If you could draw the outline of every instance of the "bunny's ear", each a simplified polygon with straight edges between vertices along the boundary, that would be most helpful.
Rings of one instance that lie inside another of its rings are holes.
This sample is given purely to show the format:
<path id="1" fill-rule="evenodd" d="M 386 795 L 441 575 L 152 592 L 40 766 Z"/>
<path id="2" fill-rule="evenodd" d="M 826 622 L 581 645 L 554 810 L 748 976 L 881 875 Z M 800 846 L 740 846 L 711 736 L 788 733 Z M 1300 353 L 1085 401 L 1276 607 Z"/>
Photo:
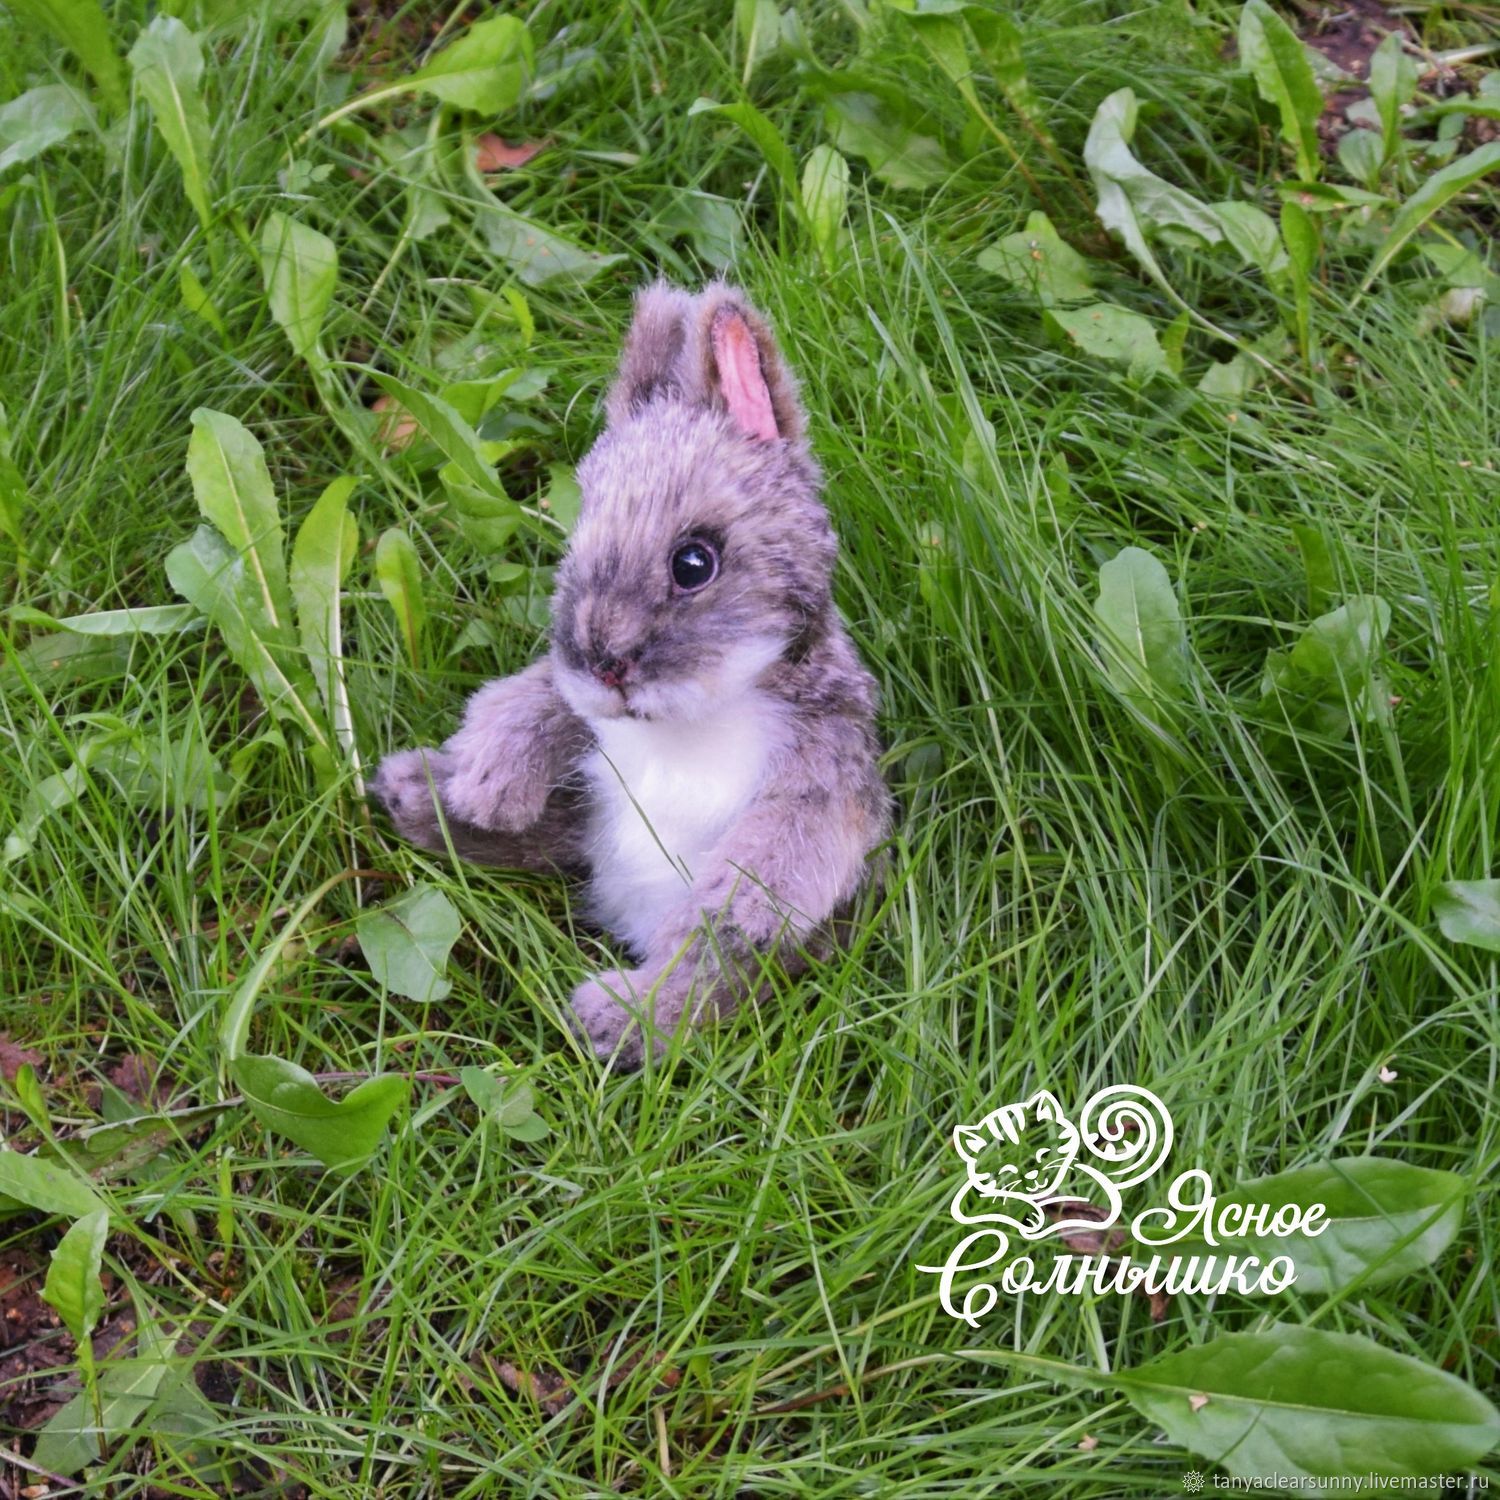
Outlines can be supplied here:
<path id="1" fill-rule="evenodd" d="M 696 299 L 694 348 L 688 352 L 694 363 L 693 396 L 726 412 L 742 433 L 760 441 L 802 438 L 804 422 L 793 376 L 787 368 L 768 325 L 736 289 L 715 282 Z"/>
<path id="2" fill-rule="evenodd" d="M 684 355 L 688 332 L 688 319 L 695 300 L 687 293 L 661 280 L 637 293 L 634 317 L 625 341 L 617 377 L 606 398 L 606 413 L 609 424 L 621 423 L 657 396 L 684 394 Z"/>

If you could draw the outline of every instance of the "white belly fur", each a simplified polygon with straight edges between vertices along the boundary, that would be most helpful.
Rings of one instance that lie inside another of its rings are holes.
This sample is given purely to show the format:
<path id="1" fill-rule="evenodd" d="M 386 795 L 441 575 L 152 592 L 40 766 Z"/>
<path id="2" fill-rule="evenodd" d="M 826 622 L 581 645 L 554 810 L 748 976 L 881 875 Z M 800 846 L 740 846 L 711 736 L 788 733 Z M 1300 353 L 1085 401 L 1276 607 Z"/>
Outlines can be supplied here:
<path id="1" fill-rule="evenodd" d="M 641 954 L 667 911 L 682 902 L 691 880 L 706 873 L 706 857 L 758 791 L 774 748 L 776 715 L 761 695 L 752 692 L 698 721 L 594 720 L 599 746 L 584 763 L 591 789 L 590 842 L 591 904 L 598 921 Z"/>

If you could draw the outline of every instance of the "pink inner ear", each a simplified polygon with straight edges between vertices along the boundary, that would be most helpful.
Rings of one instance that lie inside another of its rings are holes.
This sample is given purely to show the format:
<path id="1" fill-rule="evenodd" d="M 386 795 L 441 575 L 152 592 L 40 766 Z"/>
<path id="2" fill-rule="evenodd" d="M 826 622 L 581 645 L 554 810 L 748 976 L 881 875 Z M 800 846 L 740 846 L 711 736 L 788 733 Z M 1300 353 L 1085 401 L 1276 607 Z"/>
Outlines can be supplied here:
<path id="1" fill-rule="evenodd" d="M 761 368 L 759 352 L 752 334 L 743 317 L 731 310 L 727 310 L 714 320 L 711 337 L 721 387 L 731 418 L 744 433 L 761 440 L 775 440 L 779 434 L 767 384 Z"/>

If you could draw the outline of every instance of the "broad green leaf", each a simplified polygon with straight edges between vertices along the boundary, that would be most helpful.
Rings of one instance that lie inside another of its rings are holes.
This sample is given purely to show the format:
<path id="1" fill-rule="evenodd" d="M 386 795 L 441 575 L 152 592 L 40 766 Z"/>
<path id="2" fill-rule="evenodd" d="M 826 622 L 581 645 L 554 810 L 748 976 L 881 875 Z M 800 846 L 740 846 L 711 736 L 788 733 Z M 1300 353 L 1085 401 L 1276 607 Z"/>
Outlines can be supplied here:
<path id="1" fill-rule="evenodd" d="M 1305 281 L 1310 279 L 1315 271 L 1320 247 L 1320 240 L 1316 223 L 1303 206 L 1287 200 L 1281 207 L 1280 230 L 1293 274 Z"/>
<path id="2" fill-rule="evenodd" d="M 398 527 L 383 532 L 377 543 L 374 564 L 379 587 L 395 613 L 409 659 L 414 667 L 420 666 L 420 642 L 425 619 L 425 608 L 420 564 L 414 547 L 407 533 Z"/>
<path id="3" fill-rule="evenodd" d="M 1321 237 L 1316 220 L 1298 203 L 1288 200 L 1281 205 L 1280 232 L 1286 247 L 1294 302 L 1295 331 L 1304 363 L 1311 364 L 1311 287 L 1321 249 Z"/>
<path id="4" fill-rule="evenodd" d="M 133 805 L 160 806 L 201 811 L 227 794 L 230 783 L 213 754 L 199 737 L 189 734 L 165 742 L 152 738 L 106 744 L 90 757 L 89 766 L 94 778 L 108 777 L 116 792 Z"/>
<path id="5" fill-rule="evenodd" d="M 1033 292 L 1043 307 L 1089 300 L 1094 295 L 1089 262 L 1060 237 L 1046 213 L 1034 210 L 1028 216 L 1024 230 L 1006 236 L 980 253 L 976 261 L 982 269 L 997 273 L 1012 284 Z"/>
<path id="6" fill-rule="evenodd" d="M 40 683 L 51 685 L 63 682 L 103 682 L 124 677 L 128 672 L 130 653 L 129 643 L 118 637 L 84 637 L 70 631 L 44 635 L 33 639 L 18 655 L 18 662 L 25 672 Z"/>
<path id="7" fill-rule="evenodd" d="M 1440 887 L 1432 905 L 1441 931 L 1450 941 L 1469 945 L 1500 954 L 1500 879 L 1448 881 Z"/>
<path id="8" fill-rule="evenodd" d="M 223 771 L 201 741 L 187 736 L 163 744 L 138 739 L 128 731 L 110 731 L 78 742 L 74 748 L 75 764 L 35 782 L 28 790 L 18 821 L 5 843 L 4 856 L 7 863 L 27 852 L 38 829 L 54 813 L 77 802 L 88 786 L 88 773 L 114 781 L 116 793 L 134 805 L 160 806 L 164 801 L 173 808 L 201 810 L 227 790 Z"/>
<path id="9" fill-rule="evenodd" d="M 865 160 L 871 172 L 897 189 L 920 189 L 939 185 L 956 170 L 939 140 L 918 130 L 909 114 L 868 92 L 856 91 L 832 94 L 826 99 L 825 122 L 835 146 L 842 152 Z"/>
<path id="10" fill-rule="evenodd" d="M 987 73 L 999 89 L 1009 107 L 1026 123 L 1029 132 L 1059 164 L 1063 164 L 1047 125 L 1041 103 L 1028 78 L 1022 49 L 1023 35 L 1009 18 L 985 4 L 929 0 L 907 0 L 893 13 L 908 24 L 975 114 L 983 120 L 988 118 L 975 87 L 975 51 L 982 62 L 978 72 Z"/>
<path id="11" fill-rule="evenodd" d="M 5 841 L 3 852 L 4 861 L 9 864 L 22 857 L 31 850 L 36 833 L 51 814 L 76 802 L 82 793 L 86 780 L 87 749 L 89 741 L 79 747 L 77 763 L 34 783 L 27 792 L 19 818 Z"/>
<path id="12" fill-rule="evenodd" d="M 287 1137 L 332 1170 L 352 1169 L 366 1161 L 376 1148 L 394 1115 L 405 1105 L 409 1092 L 409 1081 L 397 1075 L 379 1075 L 366 1080 L 339 1101 L 328 1098 L 310 1072 L 278 1057 L 247 1054 L 233 1060 L 230 1074 L 252 1112 L 267 1127 Z"/>
<path id="13" fill-rule="evenodd" d="M 738 260 L 743 234 L 741 212 L 737 205 L 727 199 L 696 191 L 678 191 L 656 218 L 655 224 L 670 236 L 690 238 L 695 254 L 718 270 L 728 270 Z"/>
<path id="14" fill-rule="evenodd" d="M 582 504 L 581 490 L 571 466 L 559 464 L 550 464 L 548 469 L 550 480 L 549 490 L 540 502 L 540 508 L 559 522 L 565 531 L 570 532 L 577 520 Z"/>
<path id="15" fill-rule="evenodd" d="M 460 1069 L 460 1080 L 471 1101 L 485 1114 L 490 1113 L 497 1105 L 503 1093 L 504 1080 L 492 1073 L 476 1066 L 466 1066 Z"/>
<path id="16" fill-rule="evenodd" d="M 82 1345 L 97 1325 L 103 1310 L 105 1300 L 100 1271 L 109 1225 L 108 1211 L 99 1209 L 76 1220 L 53 1251 L 42 1295 L 43 1299 L 55 1309 L 77 1344 Z"/>
<path id="17" fill-rule="evenodd" d="M 191 414 L 193 432 L 188 451 L 187 468 L 199 510 L 218 530 L 243 562 L 245 573 L 253 585 L 257 609 L 276 642 L 292 642 L 292 614 L 284 554 L 284 535 L 278 504 L 261 445 L 236 418 L 201 406 Z"/>
<path id="18" fill-rule="evenodd" d="M 25 1062 L 17 1070 L 11 1086 L 16 1098 L 29 1119 L 50 1141 L 54 1134 L 43 1091 L 33 1063 Z"/>
<path id="19" fill-rule="evenodd" d="M 138 87 L 147 100 L 158 130 L 182 171 L 185 191 L 206 233 L 210 225 L 209 172 L 211 133 L 199 85 L 204 68 L 199 41 L 175 16 L 157 15 L 138 38 L 128 57 Z"/>
<path id="20" fill-rule="evenodd" d="M 1043 316 L 1048 328 L 1090 356 L 1126 366 L 1129 380 L 1133 385 L 1142 385 L 1168 368 L 1167 356 L 1158 340 L 1155 327 L 1147 318 L 1126 309 L 1103 302 L 1075 308 L 1051 307 Z"/>
<path id="21" fill-rule="evenodd" d="M 1222 1335 L 1194 1348 L 1156 1358 L 1111 1377 L 1134 1406 L 1173 1441 L 1243 1477 L 1333 1477 L 1353 1473 L 1416 1477 L 1472 1468 L 1500 1439 L 1500 1413 L 1479 1393 L 1454 1376 L 1414 1358 L 1388 1350 L 1365 1337 L 1277 1323 L 1265 1331 Z"/>
<path id="22" fill-rule="evenodd" d="M 1487 95 L 1482 91 L 1477 94 L 1460 94 L 1425 107 L 1414 118 L 1414 123 L 1456 115 L 1464 115 L 1482 119 L 1500 119 L 1500 90 Z"/>
<path id="23" fill-rule="evenodd" d="M 28 488 L 24 477 L 12 457 L 12 443 L 8 417 L 4 405 L 0 403 L 0 534 L 7 536 L 18 551 L 24 554 L 23 527 L 23 512 L 30 499 Z"/>
<path id="24" fill-rule="evenodd" d="M 1084 158 L 1095 186 L 1098 218 L 1107 229 L 1116 233 L 1148 273 L 1163 286 L 1167 279 L 1148 243 L 1147 226 L 1193 244 L 1218 244 L 1225 235 L 1218 216 L 1207 206 L 1148 170 L 1133 154 L 1131 147 L 1137 123 L 1138 107 L 1133 90 L 1124 87 L 1107 96 L 1096 109 L 1085 145 Z"/>
<path id="25" fill-rule="evenodd" d="M 402 128 L 371 138 L 370 145 L 404 188 L 407 206 L 406 221 L 402 231 L 403 240 L 421 242 L 452 221 L 447 202 L 448 190 L 441 179 L 437 157 L 443 148 L 442 139 L 433 137 L 429 121 L 417 120 Z"/>
<path id="26" fill-rule="evenodd" d="M 1188 645 L 1177 599 L 1164 565 L 1142 548 L 1128 547 L 1100 568 L 1100 591 L 1094 607 L 1106 672 L 1118 691 L 1141 706 L 1181 697 L 1187 673 Z"/>
<path id="27" fill-rule="evenodd" d="M 252 29 L 261 20 L 277 25 L 310 18 L 327 7 L 328 0 L 255 0 L 255 4 L 247 5 L 244 0 L 173 0 L 167 8 L 195 29 L 202 31 L 210 30 L 241 34 Z"/>
<path id="28" fill-rule="evenodd" d="M 503 495 L 490 462 L 485 456 L 479 440 L 469 423 L 444 400 L 378 371 L 369 370 L 371 377 L 416 423 L 421 430 L 458 469 L 478 488 Z"/>
<path id="29" fill-rule="evenodd" d="M 358 525 L 346 506 L 357 479 L 343 476 L 329 483 L 299 528 L 292 551 L 289 582 L 296 605 L 300 642 L 327 715 L 347 758 L 354 758 L 353 724 L 344 675 L 341 618 L 341 590 L 358 548 Z"/>
<path id="30" fill-rule="evenodd" d="M 179 291 L 182 304 L 186 310 L 210 325 L 221 338 L 227 337 L 227 328 L 210 294 L 188 261 L 184 260 L 179 267 Z"/>
<path id="31" fill-rule="evenodd" d="M 1225 242 L 1235 250 L 1246 265 L 1257 267 L 1268 280 L 1273 280 L 1286 270 L 1287 257 L 1276 222 L 1266 212 L 1255 205 L 1242 201 L 1229 201 L 1209 205 L 1209 212 L 1214 215 L 1223 231 Z"/>
<path id="32" fill-rule="evenodd" d="M 330 890 L 345 878 L 342 873 L 328 877 L 303 900 L 240 981 L 220 1023 L 220 1043 L 225 1059 L 231 1063 L 243 1054 L 249 1033 L 251 1016 L 260 991 L 274 970 L 282 963 L 287 947 L 300 927 L 312 914 Z"/>
<path id="33" fill-rule="evenodd" d="M 795 158 L 775 125 L 760 111 L 748 103 L 721 104 L 709 98 L 700 97 L 689 107 L 689 117 L 707 113 L 719 115 L 736 125 L 748 136 L 779 179 L 794 205 L 799 202 L 799 187 Z"/>
<path id="34" fill-rule="evenodd" d="M 1216 1212 L 1230 1206 L 1264 1205 L 1273 1211 L 1285 1205 L 1326 1207 L 1326 1224 L 1316 1236 L 1217 1235 L 1217 1245 L 1184 1241 L 1171 1244 L 1169 1254 L 1256 1256 L 1263 1265 L 1278 1254 L 1288 1256 L 1295 1262 L 1298 1293 L 1333 1293 L 1359 1279 L 1361 1287 L 1383 1285 L 1430 1265 L 1453 1241 L 1462 1226 L 1466 1181 L 1457 1174 L 1422 1168 L 1393 1159 L 1364 1156 L 1334 1160 L 1242 1183 L 1216 1197 Z"/>
<path id="35" fill-rule="evenodd" d="M 524 1141 L 540 1140 L 549 1133 L 549 1127 L 543 1119 L 535 1113 L 533 1089 L 526 1082 L 516 1083 L 476 1067 L 464 1067 L 459 1074 L 467 1094 L 480 1110 L 483 1118 L 492 1122 L 509 1137 Z"/>
<path id="36" fill-rule="evenodd" d="M 402 82 L 404 89 L 419 89 L 463 110 L 495 116 L 511 109 L 519 100 L 534 69 L 534 48 L 526 24 L 515 16 L 502 15 L 481 19 Z"/>
<path id="37" fill-rule="evenodd" d="M 106 637 L 177 634 L 196 628 L 201 622 L 201 615 L 189 604 L 136 607 L 55 618 L 40 610 L 23 607 L 11 611 L 12 621 L 36 627 L 65 630 L 80 636 Z"/>
<path id="38" fill-rule="evenodd" d="M 1500 141 L 1492 141 L 1479 147 L 1428 177 L 1422 185 L 1401 207 L 1391 224 L 1385 241 L 1375 256 L 1360 289 L 1365 293 L 1385 268 L 1425 223 L 1454 196 L 1500 167 Z"/>
<path id="39" fill-rule="evenodd" d="M 1191 313 L 1184 308 L 1160 331 L 1159 340 L 1168 370 L 1175 376 L 1182 374 L 1183 350 L 1191 323 Z"/>
<path id="40" fill-rule="evenodd" d="M 1351 128 L 1339 140 L 1336 152 L 1340 166 L 1345 173 L 1368 188 L 1373 188 L 1377 185 L 1381 169 L 1386 158 L 1381 136 L 1377 131 L 1360 128 Z"/>
<path id="41" fill-rule="evenodd" d="M 112 1108 L 119 1117 L 113 1123 L 94 1127 L 68 1140 L 66 1146 L 70 1161 L 93 1179 L 101 1182 L 133 1174 L 161 1160 L 165 1146 L 184 1143 L 193 1129 L 215 1118 L 228 1107 L 217 1103 L 173 1112 L 171 1116 L 140 1115 L 140 1105 L 126 1096 L 105 1091 L 106 1120 Z"/>
<path id="42" fill-rule="evenodd" d="M 920 40 L 945 76 L 954 84 L 965 84 L 973 71 L 965 29 L 955 13 L 931 11 L 893 10 L 890 14 L 906 23 Z"/>
<path id="43" fill-rule="evenodd" d="M 91 1393 L 82 1390 L 55 1413 L 39 1431 L 33 1460 L 50 1472 L 70 1475 L 101 1458 L 102 1446 L 131 1431 L 146 1414 L 169 1371 L 173 1351 L 170 1337 L 143 1329 L 138 1342 L 143 1352 L 137 1358 L 115 1361 L 101 1369 L 98 1381 L 99 1409 L 97 1415 Z"/>
<path id="44" fill-rule="evenodd" d="M 849 191 L 848 164 L 840 153 L 831 146 L 824 144 L 813 149 L 804 163 L 801 184 L 802 209 L 820 259 L 829 267 L 833 267 L 838 254 Z"/>
<path id="45" fill-rule="evenodd" d="M 760 62 L 778 49 L 783 39 L 782 19 L 775 0 L 735 0 L 735 22 L 744 55 L 742 78 L 747 82 Z"/>
<path id="46" fill-rule="evenodd" d="M 1383 717 L 1389 711 L 1384 687 L 1375 670 L 1391 620 L 1390 607 L 1378 596 L 1362 595 L 1313 621 L 1290 650 L 1269 652 L 1261 688 L 1262 696 L 1277 695 L 1293 722 L 1307 721 L 1322 734 L 1337 735 L 1348 732 L 1352 717 L 1366 723 Z"/>
<path id="47" fill-rule="evenodd" d="M 0 106 L 0 171 L 27 161 L 93 122 L 93 111 L 81 95 L 67 85 L 46 85 L 30 90 Z"/>
<path id="48" fill-rule="evenodd" d="M 1326 612 L 1327 604 L 1337 591 L 1338 579 L 1332 552 L 1326 537 L 1321 529 L 1313 525 L 1295 522 L 1291 529 L 1297 542 L 1307 580 L 1309 613 L 1316 615 Z"/>
<path id="49" fill-rule="evenodd" d="M 183 1362 L 171 1370 L 142 1422 L 157 1444 L 172 1452 L 177 1462 L 190 1473 L 200 1495 L 233 1495 L 242 1486 L 243 1473 L 230 1445 L 224 1441 L 225 1415 L 202 1395 L 195 1380 L 192 1367 Z M 337 12 L 342 19 L 342 5 Z"/>
<path id="50" fill-rule="evenodd" d="M 989 71 L 1011 108 L 1023 119 L 1028 121 L 1044 142 L 1050 145 L 1052 140 L 1044 122 L 1042 104 L 1027 75 L 1022 50 L 1023 35 L 1011 19 L 1001 13 L 972 4 L 965 7 L 965 17 Z"/>
<path id="51" fill-rule="evenodd" d="M 461 109 L 493 116 L 511 109 L 527 90 L 534 68 L 534 45 L 525 24 L 514 16 L 499 15 L 480 20 L 411 75 L 375 87 L 345 102 L 321 118 L 302 139 L 350 114 L 406 92 L 424 91 Z"/>
<path id="52" fill-rule="evenodd" d="M 1331 214 L 1350 208 L 1386 209 L 1392 205 L 1392 199 L 1382 194 L 1349 184 L 1290 180 L 1277 183 L 1276 192 L 1282 202 L 1295 202 L 1310 213 Z"/>
<path id="53" fill-rule="evenodd" d="M 1228 360 L 1211 364 L 1199 379 L 1195 387 L 1202 396 L 1236 405 L 1241 404 L 1253 388 L 1262 368 L 1246 355 L 1238 354 Z"/>
<path id="54" fill-rule="evenodd" d="M 46 1214 L 83 1218 L 107 1207 L 88 1183 L 62 1165 L 40 1157 L 24 1155 L 9 1149 L 0 1148 L 0 1194 L 27 1208 Z"/>
<path id="55" fill-rule="evenodd" d="M 476 426 L 502 398 L 518 401 L 531 400 L 545 391 L 554 374 L 550 368 L 531 366 L 515 366 L 480 378 L 453 381 L 442 386 L 438 394 L 464 421 Z"/>
<path id="56" fill-rule="evenodd" d="M 114 747 L 121 738 L 129 736 L 129 731 L 109 730 L 83 739 L 73 746 L 73 763 L 60 771 L 37 780 L 29 787 L 18 819 L 4 846 L 4 859 L 8 864 L 28 852 L 37 831 L 51 814 L 76 802 L 88 784 L 87 769 Z"/>
<path id="57" fill-rule="evenodd" d="M 203 526 L 168 555 L 165 571 L 174 589 L 196 607 L 218 628 L 232 657 L 244 671 L 268 710 L 278 717 L 295 722 L 314 744 L 326 752 L 330 747 L 320 716 L 315 710 L 316 687 L 294 648 L 287 645 L 280 630 L 273 629 L 263 613 L 259 585 L 247 575 L 243 559 L 210 527 Z"/>
<path id="58" fill-rule="evenodd" d="M 568 238 L 519 213 L 492 196 L 477 205 L 477 224 L 491 253 L 504 261 L 527 286 L 554 285 L 583 286 L 604 270 L 620 263 L 627 257 L 587 250 Z"/>
<path id="59" fill-rule="evenodd" d="M 1396 151 L 1400 138 L 1401 110 L 1415 95 L 1418 83 L 1418 70 L 1415 62 L 1407 53 L 1402 32 L 1398 27 L 1389 33 L 1371 56 L 1369 67 L 1369 89 L 1380 120 L 1383 151 L 1382 160 L 1389 159 Z"/>
<path id="60" fill-rule="evenodd" d="M 501 490 L 497 479 L 490 488 L 481 489 L 469 483 L 463 471 L 456 464 L 445 464 L 437 473 L 463 534 L 478 548 L 488 554 L 497 553 L 521 526 L 526 519 L 526 513 Z"/>
<path id="61" fill-rule="evenodd" d="M 75 54 L 93 79 L 105 104 L 111 111 L 124 111 L 128 102 L 124 75 L 108 20 L 97 0 L 5 0 L 6 6 L 18 16 L 36 22 L 50 31 Z"/>
<path id="62" fill-rule="evenodd" d="M 526 1083 L 513 1084 L 506 1083 L 495 1113 L 496 1121 L 507 1130 L 523 1124 L 534 1115 L 534 1095 L 531 1086 Z"/>
<path id="63" fill-rule="evenodd" d="M 1422 255 L 1434 268 L 1446 286 L 1456 289 L 1483 289 L 1500 298 L 1500 277 L 1490 271 L 1480 253 L 1463 245 L 1429 241 L 1421 246 Z"/>
<path id="64" fill-rule="evenodd" d="M 1238 37 L 1240 63 L 1253 74 L 1260 96 L 1279 110 L 1283 138 L 1294 148 L 1298 176 L 1309 181 L 1317 179 L 1321 165 L 1318 148 L 1317 122 L 1323 107 L 1322 95 L 1299 38 L 1264 0 L 1248 0 L 1241 13 Z"/>
<path id="65" fill-rule="evenodd" d="M 300 358 L 317 358 L 319 335 L 338 280 L 338 254 L 334 242 L 315 229 L 276 211 L 267 216 L 260 237 L 262 272 L 272 314 Z"/>
<path id="66" fill-rule="evenodd" d="M 382 907 L 363 910 L 355 923 L 359 945 L 377 981 L 397 993 L 422 1003 L 445 999 L 452 989 L 444 976 L 449 953 L 462 932 L 458 911 L 441 891 L 421 883 Z"/>

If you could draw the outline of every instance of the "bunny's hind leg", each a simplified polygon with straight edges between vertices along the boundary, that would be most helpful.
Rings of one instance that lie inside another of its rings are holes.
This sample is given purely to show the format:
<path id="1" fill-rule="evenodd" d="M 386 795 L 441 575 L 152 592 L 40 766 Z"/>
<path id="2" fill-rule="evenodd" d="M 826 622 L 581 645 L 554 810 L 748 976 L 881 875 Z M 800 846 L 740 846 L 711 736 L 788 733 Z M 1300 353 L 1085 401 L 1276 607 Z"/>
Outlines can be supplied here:
<path id="1" fill-rule="evenodd" d="M 792 784 L 769 790 L 734 824 L 704 871 L 657 930 L 639 969 L 605 972 L 579 986 L 573 997 L 574 1016 L 599 1056 L 637 1067 L 644 1056 L 643 1022 L 659 1056 L 680 1024 L 709 1015 L 726 1016 L 763 987 L 763 966 L 769 958 L 795 972 L 804 949 L 826 945 L 835 920 L 872 876 L 871 853 L 885 835 L 889 812 L 885 789 L 872 774 L 868 785 L 850 793 Z"/>

